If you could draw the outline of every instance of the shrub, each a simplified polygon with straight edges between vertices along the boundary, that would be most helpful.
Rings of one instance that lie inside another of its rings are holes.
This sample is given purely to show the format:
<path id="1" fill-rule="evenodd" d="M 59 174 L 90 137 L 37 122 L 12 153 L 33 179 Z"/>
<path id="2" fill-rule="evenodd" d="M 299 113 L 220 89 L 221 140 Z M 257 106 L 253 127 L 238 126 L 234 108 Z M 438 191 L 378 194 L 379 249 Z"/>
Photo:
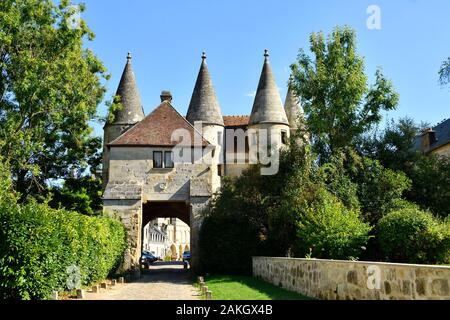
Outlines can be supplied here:
<path id="1" fill-rule="evenodd" d="M 442 221 L 434 217 L 431 213 L 420 210 L 416 207 L 407 207 L 391 212 L 381 219 L 376 227 L 377 240 L 384 259 L 394 262 L 415 263 L 450 263 L 450 220 Z"/>
<path id="2" fill-rule="evenodd" d="M 216 273 L 239 274 L 251 274 L 252 256 L 257 255 L 265 239 L 265 233 L 267 221 L 267 212 L 261 192 L 261 178 L 257 168 L 252 168 L 236 179 L 225 179 L 220 193 L 212 205 L 205 213 L 205 217 L 199 234 L 200 260 L 204 271 Z"/>
<path id="3" fill-rule="evenodd" d="M 59 291 L 67 289 L 68 267 L 74 266 L 80 269 L 81 284 L 86 285 L 94 281 L 103 279 L 119 265 L 125 246 L 125 229 L 119 221 L 104 217 L 90 217 L 76 213 L 52 209 L 46 204 L 42 204 L 32 201 L 24 205 L 18 205 L 10 192 L 10 185 L 3 180 L 0 184 L 0 299 L 43 299 L 48 298 L 53 290 Z"/>
<path id="4" fill-rule="evenodd" d="M 331 156 L 330 162 L 323 164 L 317 171 L 317 177 L 325 183 L 327 190 L 338 198 L 347 208 L 359 210 L 360 208 L 360 203 L 358 197 L 358 185 L 349 177 L 346 166 L 349 158 L 343 151 Z"/>
<path id="5" fill-rule="evenodd" d="M 402 171 L 395 171 L 383 167 L 378 161 L 367 158 L 363 158 L 360 166 L 356 175 L 356 179 L 359 186 L 358 192 L 358 196 L 365 221 L 370 222 L 373 226 L 387 213 L 395 209 L 396 204 L 401 200 L 404 192 L 410 188 L 411 182 Z"/>
<path id="6" fill-rule="evenodd" d="M 285 202 L 281 210 L 286 213 L 293 212 L 296 217 L 297 224 L 296 233 L 297 237 L 293 249 L 294 255 L 300 257 L 310 256 L 316 258 L 341 259 L 351 259 L 358 258 L 361 253 L 364 249 L 369 237 L 370 226 L 360 220 L 359 213 L 356 209 L 349 209 L 345 206 L 333 195 L 323 187 L 312 186 L 307 186 L 294 197 Z"/>
<path id="7" fill-rule="evenodd" d="M 202 268 L 209 273 L 226 274 L 237 274 L 250 275 L 252 268 L 252 256 L 258 255 L 259 249 L 261 243 L 258 237 L 258 231 L 252 223 L 242 218 L 227 216 L 215 216 L 211 215 L 204 220 L 201 231 L 199 240 Z"/>
<path id="8" fill-rule="evenodd" d="M 425 155 L 421 154 L 415 162 L 404 170 L 413 182 L 412 187 L 406 194 L 407 199 L 420 205 L 421 208 L 431 210 L 433 214 L 444 218 L 450 215 L 450 157 L 429 154 Z"/>

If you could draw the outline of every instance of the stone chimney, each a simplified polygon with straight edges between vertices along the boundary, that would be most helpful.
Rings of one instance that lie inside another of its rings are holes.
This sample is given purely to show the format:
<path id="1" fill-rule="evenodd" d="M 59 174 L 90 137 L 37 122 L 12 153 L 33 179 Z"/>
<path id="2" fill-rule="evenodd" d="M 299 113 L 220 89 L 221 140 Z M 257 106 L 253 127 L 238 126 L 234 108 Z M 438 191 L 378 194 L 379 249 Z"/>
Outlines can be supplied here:
<path id="1" fill-rule="evenodd" d="M 172 101 L 172 96 L 170 91 L 165 91 L 165 90 L 161 92 L 160 99 L 161 97 L 161 102 L 167 101 L 170 102 Z"/>
<path id="2" fill-rule="evenodd" d="M 422 131 L 421 140 L 421 150 L 426 153 L 427 152 L 429 151 L 432 145 L 433 144 L 437 141 L 436 136 L 436 132 L 431 128 L 427 128 Z"/>

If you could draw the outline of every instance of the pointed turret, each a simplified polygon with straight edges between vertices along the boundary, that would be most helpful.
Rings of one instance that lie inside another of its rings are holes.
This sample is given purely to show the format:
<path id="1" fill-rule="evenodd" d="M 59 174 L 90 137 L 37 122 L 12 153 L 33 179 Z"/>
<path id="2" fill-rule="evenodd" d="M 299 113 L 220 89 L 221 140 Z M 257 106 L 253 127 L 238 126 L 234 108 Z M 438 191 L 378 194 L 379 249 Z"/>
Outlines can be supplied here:
<path id="1" fill-rule="evenodd" d="M 269 63 L 268 55 L 268 50 L 265 50 L 265 59 L 257 90 L 251 114 L 249 124 L 251 125 L 267 123 L 276 123 L 289 125 L 288 119 L 284 110 L 276 83 Z"/>
<path id="2" fill-rule="evenodd" d="M 223 126 L 223 120 L 219 104 L 217 100 L 215 92 L 206 62 L 206 55 L 203 51 L 202 58 L 202 62 L 189 106 L 186 118 L 193 126 L 195 121 L 201 121 L 205 124 Z"/>
<path id="3" fill-rule="evenodd" d="M 127 58 L 127 62 L 120 80 L 116 95 L 120 96 L 123 108 L 115 111 L 113 122 L 106 122 L 104 128 L 103 151 L 102 178 L 103 186 L 103 190 L 105 189 L 109 179 L 109 149 L 108 144 L 114 140 L 126 131 L 144 118 L 144 113 L 139 94 L 131 62 L 131 54 L 128 53 Z"/>
<path id="4" fill-rule="evenodd" d="M 288 89 L 285 102 L 285 106 L 284 106 L 287 118 L 288 119 L 291 130 L 295 130 L 299 128 L 301 119 L 303 118 L 303 111 L 299 100 L 295 94 L 294 93 L 290 86 L 289 85 Z"/>
<path id="5" fill-rule="evenodd" d="M 132 54 L 128 53 L 126 66 L 125 67 L 118 87 L 116 95 L 121 96 L 121 103 L 124 107 L 120 110 L 117 110 L 115 115 L 114 122 L 116 124 L 134 124 L 140 121 L 144 118 L 144 113 L 136 81 L 131 62 L 131 55 Z"/>

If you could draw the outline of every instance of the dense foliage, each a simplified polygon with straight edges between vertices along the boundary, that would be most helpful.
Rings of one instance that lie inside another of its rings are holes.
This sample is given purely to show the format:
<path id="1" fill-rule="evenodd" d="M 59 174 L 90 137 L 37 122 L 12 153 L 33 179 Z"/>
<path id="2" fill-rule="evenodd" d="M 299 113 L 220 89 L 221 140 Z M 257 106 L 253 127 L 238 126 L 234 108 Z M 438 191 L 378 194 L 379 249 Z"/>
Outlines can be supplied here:
<path id="1" fill-rule="evenodd" d="M 309 256 L 319 258 L 356 258 L 363 250 L 369 238 L 370 226 L 362 221 L 356 203 L 354 208 L 347 207 L 342 201 L 327 190 L 320 169 L 314 163 L 314 159 L 308 147 L 300 147 L 293 143 L 290 148 L 281 153 L 279 174 L 272 176 L 261 176 L 258 166 L 252 167 L 239 177 L 227 180 L 215 201 L 207 212 L 200 233 L 201 262 L 204 268 L 210 272 L 243 274 L 251 272 L 251 257 L 257 255 L 279 256 L 289 255 L 299 257 Z"/>
<path id="2" fill-rule="evenodd" d="M 264 253 L 262 248 L 267 228 L 267 206 L 266 199 L 261 198 L 262 181 L 264 177 L 260 176 L 257 168 L 252 168 L 241 176 L 234 179 L 224 179 L 221 193 L 212 205 L 211 209 L 207 211 L 199 236 L 200 254 L 200 260 L 207 269 L 220 273 L 239 274 L 246 274 L 251 272 L 251 256 Z"/>
<path id="3" fill-rule="evenodd" d="M 201 262 L 206 271 L 225 273 L 250 273 L 252 255 L 345 259 L 365 259 L 386 261 L 448 263 L 450 248 L 448 244 L 449 223 L 440 221 L 450 213 L 450 159 L 416 152 L 412 147 L 421 127 L 406 118 L 391 124 L 380 135 L 375 131 L 380 123 L 382 111 L 395 109 L 399 98 L 390 82 L 378 70 L 375 76 L 375 84 L 369 87 L 364 72 L 364 60 L 357 54 L 355 32 L 348 28 L 336 28 L 325 41 L 322 33 L 310 35 L 312 58 L 302 50 L 296 63 L 292 65 L 293 76 L 289 83 L 301 99 L 305 112 L 305 127 L 311 139 L 306 142 L 303 130 L 293 137 L 288 148 L 281 152 L 278 174 L 271 176 L 260 176 L 258 166 L 251 167 L 239 177 L 227 180 L 218 196 L 206 212 L 200 235 Z"/>
<path id="4" fill-rule="evenodd" d="M 37 197 L 48 188 L 48 179 L 64 179 L 70 176 L 73 170 L 83 170 L 89 166 L 96 167 L 99 163 L 98 151 L 101 146 L 101 138 L 93 137 L 89 121 L 96 117 L 97 105 L 102 101 L 105 89 L 102 83 L 108 76 L 102 63 L 85 45 L 84 40 L 91 40 L 94 36 L 82 19 L 75 24 L 71 23 L 73 15 L 77 13 L 77 7 L 70 5 L 70 1 L 66 0 L 56 2 L 49 0 L 1 0 L 0 6 L 0 154 L 9 165 L 15 188 L 24 200 L 30 196 Z M 85 10 L 83 6 L 78 6 L 79 11 Z"/>
<path id="5" fill-rule="evenodd" d="M 102 205 L 102 184 L 100 180 L 89 176 L 77 178 L 70 178 L 66 179 L 61 187 L 54 187 L 50 190 L 52 194 L 52 198 L 49 205 L 55 208 L 62 208 L 84 214 L 89 215 L 97 215 L 101 213 Z"/>
<path id="6" fill-rule="evenodd" d="M 355 147 L 360 136 L 375 125 L 381 120 L 382 111 L 394 110 L 398 102 L 398 95 L 394 90 L 390 81 L 385 78 L 379 69 L 375 75 L 375 83 L 369 87 L 368 78 L 364 71 L 364 60 L 357 52 L 356 32 L 348 27 L 336 27 L 326 40 L 322 32 L 310 34 L 310 49 L 312 56 L 308 55 L 304 50 L 300 50 L 297 61 L 291 66 L 293 77 L 290 84 L 302 101 L 306 117 L 307 126 L 311 135 L 313 149 L 318 155 L 321 163 L 327 162 L 332 154 L 342 148 L 349 146 Z"/>
<path id="7" fill-rule="evenodd" d="M 387 215 L 380 220 L 376 227 L 376 232 L 379 245 L 383 258 L 389 261 L 419 263 L 450 263 L 450 220 L 443 222 L 434 217 L 430 213 L 414 207 L 410 207 L 388 213 Z"/>
<path id="8" fill-rule="evenodd" d="M 353 180 L 357 183 L 358 187 L 357 195 L 361 205 L 361 209 L 365 220 L 369 222 L 373 225 L 383 216 L 397 207 L 398 203 L 401 202 L 404 192 L 409 189 L 411 181 L 400 171 L 393 171 L 382 166 L 377 160 L 373 160 L 369 158 L 362 158 L 359 164 Z"/>
<path id="9" fill-rule="evenodd" d="M 354 209 L 349 209 L 337 198 L 322 187 L 297 190 L 297 195 L 289 199 L 284 204 L 281 211 L 290 214 L 295 213 L 296 222 L 297 226 L 296 231 L 296 237 L 292 250 L 295 256 L 300 257 L 310 256 L 316 258 L 341 259 L 353 259 L 358 258 L 365 247 L 369 238 L 370 226 L 360 220 L 359 211 Z"/>
<path id="10" fill-rule="evenodd" d="M 68 285 L 70 278 L 70 268 L 80 269 L 80 284 L 85 285 L 94 281 L 103 279 L 118 266 L 122 258 L 125 245 L 125 231 L 123 226 L 119 221 L 104 217 L 90 217 L 73 212 L 52 209 L 46 204 L 41 204 L 31 199 L 27 204 L 17 204 L 17 196 L 12 190 L 11 180 L 3 169 L 0 179 L 0 299 L 43 299 L 48 298 L 53 290 L 72 289 Z"/>
<path id="11" fill-rule="evenodd" d="M 365 153 L 372 158 L 376 159 L 385 167 L 397 171 L 402 172 L 410 179 L 409 188 L 405 189 L 404 196 L 407 200 L 415 203 L 425 210 L 430 210 L 433 214 L 446 218 L 450 213 L 450 158 L 429 154 L 425 154 L 413 148 L 415 139 L 419 134 L 424 125 L 418 125 L 411 119 L 405 118 L 395 122 L 391 122 L 383 132 L 379 135 L 366 140 L 363 148 Z"/>

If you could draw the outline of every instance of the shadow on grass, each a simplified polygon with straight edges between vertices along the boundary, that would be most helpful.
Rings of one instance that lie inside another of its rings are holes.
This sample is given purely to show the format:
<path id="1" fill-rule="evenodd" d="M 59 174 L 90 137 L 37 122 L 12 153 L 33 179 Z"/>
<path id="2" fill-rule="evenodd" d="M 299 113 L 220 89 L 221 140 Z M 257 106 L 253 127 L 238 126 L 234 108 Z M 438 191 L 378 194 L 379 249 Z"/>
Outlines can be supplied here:
<path id="1" fill-rule="evenodd" d="M 206 286 L 207 284 L 209 290 L 213 291 L 213 299 L 218 300 L 311 300 L 313 299 L 297 293 L 286 290 L 253 277 L 232 275 L 227 276 L 219 275 L 212 275 L 205 277 Z"/>

